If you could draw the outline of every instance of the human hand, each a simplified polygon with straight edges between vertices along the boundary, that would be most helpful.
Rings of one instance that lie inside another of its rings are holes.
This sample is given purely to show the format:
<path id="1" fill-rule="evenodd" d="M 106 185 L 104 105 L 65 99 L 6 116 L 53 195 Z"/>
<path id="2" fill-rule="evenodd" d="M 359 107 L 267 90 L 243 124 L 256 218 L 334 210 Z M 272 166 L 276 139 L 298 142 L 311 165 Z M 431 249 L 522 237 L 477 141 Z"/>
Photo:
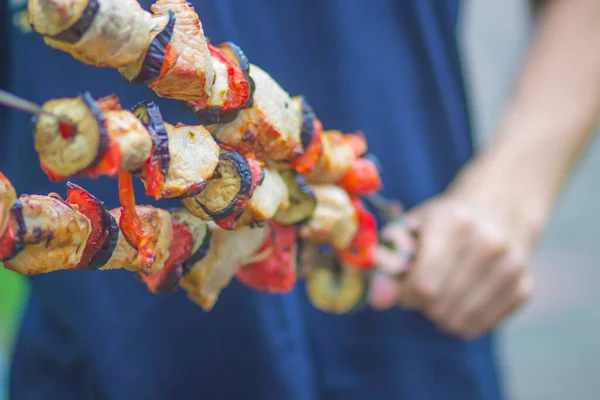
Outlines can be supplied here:
<path id="1" fill-rule="evenodd" d="M 391 242 L 401 251 L 395 251 L 381 245 L 377 251 L 377 263 L 381 272 L 373 280 L 368 299 L 372 307 L 383 310 L 396 305 L 421 310 L 445 331 L 466 338 L 472 338 L 484 333 L 495 326 L 527 300 L 531 296 L 533 285 L 531 273 L 528 265 L 533 246 L 539 232 L 537 225 L 527 223 L 527 218 L 521 218 L 509 201 L 481 190 L 456 190 L 429 201 L 406 214 L 406 220 L 418 233 L 415 262 L 402 280 L 388 276 L 397 274 L 407 267 L 406 250 L 410 251 L 406 228 L 397 222 L 390 223 L 382 230 L 382 238 Z"/>

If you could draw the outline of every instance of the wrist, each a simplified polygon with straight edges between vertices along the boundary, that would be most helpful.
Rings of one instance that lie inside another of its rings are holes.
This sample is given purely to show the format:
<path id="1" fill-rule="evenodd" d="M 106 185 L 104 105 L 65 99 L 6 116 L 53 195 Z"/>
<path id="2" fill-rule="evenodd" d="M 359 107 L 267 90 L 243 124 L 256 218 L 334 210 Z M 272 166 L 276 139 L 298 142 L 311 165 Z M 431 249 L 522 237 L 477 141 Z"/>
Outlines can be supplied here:
<path id="1" fill-rule="evenodd" d="M 515 235 L 519 235 L 533 245 L 540 237 L 549 219 L 554 201 L 554 197 L 543 184 L 543 180 L 527 171 L 528 167 L 518 163 L 515 157 L 503 158 L 489 151 L 481 154 L 469 163 L 450 185 L 447 191 L 448 195 L 474 207 L 480 208 L 494 215 L 503 222 L 511 224 L 515 229 Z"/>

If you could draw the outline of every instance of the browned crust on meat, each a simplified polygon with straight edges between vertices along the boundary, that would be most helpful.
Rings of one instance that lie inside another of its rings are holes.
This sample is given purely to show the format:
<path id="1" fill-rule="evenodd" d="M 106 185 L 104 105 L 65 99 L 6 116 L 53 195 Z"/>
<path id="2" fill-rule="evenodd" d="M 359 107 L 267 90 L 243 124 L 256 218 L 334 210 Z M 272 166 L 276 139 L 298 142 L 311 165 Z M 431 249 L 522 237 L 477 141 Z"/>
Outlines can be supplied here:
<path id="1" fill-rule="evenodd" d="M 159 96 L 169 98 L 204 104 L 210 95 L 214 81 L 214 73 L 206 40 L 200 20 L 193 7 L 184 0 L 159 0 L 150 7 L 155 16 L 167 15 L 170 9 L 175 15 L 176 21 L 170 43 L 167 48 L 167 54 L 164 61 L 169 63 L 159 79 L 150 86 Z"/>

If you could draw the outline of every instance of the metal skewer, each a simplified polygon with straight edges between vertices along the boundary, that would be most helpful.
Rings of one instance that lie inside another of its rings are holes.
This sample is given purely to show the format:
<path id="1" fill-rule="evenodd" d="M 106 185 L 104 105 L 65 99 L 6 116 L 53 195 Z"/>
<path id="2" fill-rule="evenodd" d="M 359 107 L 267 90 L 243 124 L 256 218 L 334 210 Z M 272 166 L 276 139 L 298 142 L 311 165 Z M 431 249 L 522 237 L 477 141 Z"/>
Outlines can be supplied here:
<path id="1" fill-rule="evenodd" d="M 54 118 L 62 123 L 66 124 L 75 129 L 75 125 L 69 121 L 43 109 L 37 104 L 22 98 L 16 95 L 6 91 L 0 88 L 0 104 L 5 106 L 23 111 L 31 114 L 38 115 L 42 114 L 47 115 Z"/>

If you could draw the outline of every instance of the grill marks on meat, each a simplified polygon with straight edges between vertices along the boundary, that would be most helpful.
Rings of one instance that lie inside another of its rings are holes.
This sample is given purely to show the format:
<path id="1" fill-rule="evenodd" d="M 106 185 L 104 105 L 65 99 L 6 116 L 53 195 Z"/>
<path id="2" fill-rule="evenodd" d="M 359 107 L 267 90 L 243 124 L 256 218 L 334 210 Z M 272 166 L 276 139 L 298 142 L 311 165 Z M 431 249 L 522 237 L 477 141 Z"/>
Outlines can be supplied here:
<path id="1" fill-rule="evenodd" d="M 24 239 L 25 247 L 13 258 L 5 262 L 5 267 L 12 270 L 25 275 L 46 273 L 77 268 L 92 228 L 89 219 L 59 198 L 51 196 L 23 195 L 19 199 L 23 206 L 22 211 L 26 228 Z"/>

